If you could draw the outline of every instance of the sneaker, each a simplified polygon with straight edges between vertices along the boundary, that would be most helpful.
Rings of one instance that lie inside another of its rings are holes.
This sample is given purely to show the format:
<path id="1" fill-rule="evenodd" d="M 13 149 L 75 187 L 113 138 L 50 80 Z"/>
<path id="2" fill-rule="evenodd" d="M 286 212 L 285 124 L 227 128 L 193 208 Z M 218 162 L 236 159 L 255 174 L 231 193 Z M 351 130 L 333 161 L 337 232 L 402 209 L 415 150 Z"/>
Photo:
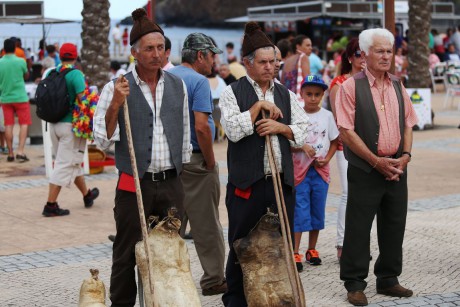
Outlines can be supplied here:
<path id="1" fill-rule="evenodd" d="M 311 265 L 321 265 L 321 259 L 319 258 L 319 254 L 317 250 L 313 249 L 309 249 L 311 250 L 307 250 L 306 255 L 306 263 L 308 263 Z"/>
<path id="2" fill-rule="evenodd" d="M 214 295 L 221 294 L 225 293 L 227 290 L 227 282 L 224 280 L 220 285 L 216 285 L 209 288 L 203 289 L 202 290 L 202 295 L 205 296 L 210 296 Z"/>
<path id="3" fill-rule="evenodd" d="M 69 215 L 70 211 L 67 209 L 61 209 L 58 205 L 57 203 L 51 203 L 47 202 L 47 203 L 44 207 L 42 214 L 43 215 L 46 217 L 50 217 L 61 216 Z"/>
<path id="4" fill-rule="evenodd" d="M 294 257 L 297 270 L 297 272 L 302 272 L 304 267 L 303 266 L 302 261 L 303 255 L 301 255 L 298 253 L 294 253 Z"/>
<path id="5" fill-rule="evenodd" d="M 98 188 L 94 188 L 90 190 L 88 190 L 88 192 L 83 198 L 85 207 L 88 208 L 90 208 L 93 204 L 95 199 L 99 196 L 99 192 Z"/>

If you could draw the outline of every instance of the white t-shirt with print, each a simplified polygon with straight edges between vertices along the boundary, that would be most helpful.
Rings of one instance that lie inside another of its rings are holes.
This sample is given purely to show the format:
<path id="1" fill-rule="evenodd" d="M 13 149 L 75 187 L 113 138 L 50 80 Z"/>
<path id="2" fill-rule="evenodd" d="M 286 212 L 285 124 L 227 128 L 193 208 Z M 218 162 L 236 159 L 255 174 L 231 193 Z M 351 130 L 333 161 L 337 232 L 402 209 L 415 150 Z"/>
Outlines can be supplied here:
<path id="1" fill-rule="evenodd" d="M 317 112 L 313 113 L 308 113 L 310 125 L 308 129 L 308 134 L 305 143 L 313 147 L 316 151 L 315 158 L 325 158 L 330 148 L 331 141 L 335 140 L 340 135 L 334 119 L 332 112 L 322 108 Z M 294 173 L 296 185 L 304 179 L 309 168 L 314 159 L 313 158 L 309 159 L 303 151 L 293 153 Z M 329 171 L 329 163 L 327 165 L 321 168 L 316 168 L 317 171 L 326 182 L 330 182 Z"/>

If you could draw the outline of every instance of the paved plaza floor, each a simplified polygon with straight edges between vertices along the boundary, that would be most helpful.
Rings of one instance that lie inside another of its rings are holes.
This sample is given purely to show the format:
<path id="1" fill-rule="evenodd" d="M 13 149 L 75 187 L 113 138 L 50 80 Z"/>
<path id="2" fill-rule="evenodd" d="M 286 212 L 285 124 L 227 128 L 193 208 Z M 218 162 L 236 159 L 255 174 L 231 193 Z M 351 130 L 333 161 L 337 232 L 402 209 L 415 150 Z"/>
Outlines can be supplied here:
<path id="1" fill-rule="evenodd" d="M 89 276 L 89 268 L 99 268 L 100 276 L 108 289 L 110 277 L 112 244 L 107 239 L 107 234 L 114 234 L 113 206 L 114 192 L 117 176 L 113 167 L 106 167 L 103 173 L 87 176 L 88 187 L 97 186 L 102 193 L 91 209 L 84 209 L 82 197 L 76 188 L 63 189 L 58 201 L 61 207 L 71 210 L 70 216 L 55 218 L 43 218 L 41 214 L 48 192 L 48 182 L 44 175 L 43 146 L 31 145 L 25 149 L 32 161 L 23 164 L 6 162 L 6 156 L 0 156 L 0 306 L 77 306 L 81 281 Z M 456 129 L 460 122 L 460 112 L 454 109 L 442 110 L 443 93 L 433 96 L 433 107 L 435 111 L 435 129 L 414 132 L 413 158 L 409 166 L 409 208 L 404 246 L 404 268 L 399 282 L 414 290 L 414 297 L 406 299 L 391 298 L 376 294 L 373 266 L 378 254 L 376 231 L 372 233 L 370 270 L 366 292 L 371 306 L 460 306 L 460 176 L 460 129 Z M 317 248 L 323 260 L 323 265 L 314 267 L 305 265 L 305 270 L 300 275 L 305 291 L 308 306 L 347 306 L 346 292 L 339 278 L 339 269 L 335 248 L 337 208 L 340 192 L 340 187 L 334 158 L 331 165 L 332 180 L 327 201 L 326 228 L 321 232 Z M 215 144 L 216 155 L 220 168 L 221 189 L 220 216 L 226 237 L 228 223 L 224 201 L 227 178 L 226 155 L 226 142 Z M 200 294 L 199 281 L 202 271 L 192 239 L 187 241 L 191 260 L 192 274 Z M 221 295 L 206 297 L 200 296 L 203 306 L 222 306 Z M 303 239 L 301 248 L 305 250 L 307 242 Z"/>

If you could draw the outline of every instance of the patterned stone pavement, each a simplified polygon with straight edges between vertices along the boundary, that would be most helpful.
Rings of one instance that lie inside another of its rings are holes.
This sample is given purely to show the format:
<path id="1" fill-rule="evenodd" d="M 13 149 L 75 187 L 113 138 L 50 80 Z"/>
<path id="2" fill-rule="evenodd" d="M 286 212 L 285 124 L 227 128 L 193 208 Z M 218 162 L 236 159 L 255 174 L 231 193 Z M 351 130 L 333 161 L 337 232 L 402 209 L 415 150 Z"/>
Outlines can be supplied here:
<path id="1" fill-rule="evenodd" d="M 458 306 L 460 302 L 460 264 L 458 260 L 460 255 L 460 236 L 458 217 L 460 213 L 460 194 L 443 196 L 440 202 L 429 199 L 411 201 L 409 205 L 408 224 L 404 249 L 405 265 L 401 279 L 402 283 L 414 289 L 417 296 L 407 299 L 393 299 L 375 294 L 375 281 L 370 276 L 367 294 L 373 306 Z M 111 258 L 111 243 L 102 243 L 1 256 L 0 260 L 0 306 L 75 306 L 78 301 L 78 292 L 81 281 L 89 276 L 88 269 L 94 267 L 99 268 L 101 277 L 108 287 L 109 281 Z M 319 247 L 324 264 L 318 267 L 306 266 L 304 271 L 300 274 L 304 286 L 308 304 L 312 306 L 347 306 L 345 292 L 339 279 L 339 268 L 334 248 L 336 209 L 339 199 L 338 195 L 330 194 L 328 201 L 328 208 L 326 229 L 321 232 Z M 191 265 L 198 291 L 201 269 L 192 240 L 187 242 L 191 258 Z M 203 306 L 222 306 L 219 296 L 207 297 L 201 296 Z M 373 237 L 372 252 L 375 259 L 378 252 L 377 241 Z M 450 208 L 435 208 L 438 203 L 451 203 Z"/>

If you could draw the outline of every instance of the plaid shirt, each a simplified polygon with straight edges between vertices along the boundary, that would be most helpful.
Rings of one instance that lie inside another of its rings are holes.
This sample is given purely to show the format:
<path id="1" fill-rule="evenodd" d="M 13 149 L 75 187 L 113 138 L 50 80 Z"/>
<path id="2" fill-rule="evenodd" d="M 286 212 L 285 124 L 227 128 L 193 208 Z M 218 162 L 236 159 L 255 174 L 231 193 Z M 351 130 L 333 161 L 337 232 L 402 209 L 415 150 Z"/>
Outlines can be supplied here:
<path id="1" fill-rule="evenodd" d="M 220 98 L 219 103 L 222 112 L 221 123 L 229 140 L 233 142 L 237 142 L 243 138 L 254 133 L 254 126 L 251 120 L 251 116 L 249 110 L 241 113 L 231 86 L 227 86 Z M 293 133 L 294 137 L 294 141 L 289 140 L 291 147 L 301 147 L 304 143 L 304 141 L 307 136 L 307 130 L 309 123 L 308 117 L 306 113 L 299 105 L 297 101 L 296 96 L 293 92 L 289 91 L 291 107 L 291 124 L 289 126 Z M 245 76 L 253 87 L 259 99 L 274 103 L 274 82 L 271 81 L 270 86 L 264 95 L 260 86 L 248 76 Z M 279 172 L 282 172 L 281 159 L 281 151 L 279 141 L 277 135 L 271 135 L 271 140 L 274 151 L 275 159 Z M 264 157 L 264 170 L 265 174 L 270 174 L 271 172 L 268 162 L 268 152 L 266 147 Z"/>
<path id="2" fill-rule="evenodd" d="M 164 90 L 164 84 L 165 80 L 163 71 L 161 69 L 161 75 L 156 88 L 156 108 L 159 112 L 155 112 L 152 94 L 148 84 L 140 79 L 135 69 L 132 70 L 134 79 L 141 90 L 154 115 L 152 147 L 152 162 L 146 172 L 154 173 L 174 168 L 171 158 L 170 150 L 160 117 L 161 107 Z M 113 96 L 114 90 L 114 82 L 109 82 L 103 89 L 98 102 L 93 121 L 93 126 L 94 138 L 97 145 L 103 149 L 106 149 L 115 142 L 120 140 L 119 129 L 118 123 L 111 138 L 107 139 L 107 134 L 105 120 L 105 115 Z M 189 163 L 192 149 L 190 139 L 189 115 L 188 106 L 188 98 L 185 84 L 182 81 L 184 93 L 183 123 L 184 129 L 182 156 L 182 163 Z"/>

